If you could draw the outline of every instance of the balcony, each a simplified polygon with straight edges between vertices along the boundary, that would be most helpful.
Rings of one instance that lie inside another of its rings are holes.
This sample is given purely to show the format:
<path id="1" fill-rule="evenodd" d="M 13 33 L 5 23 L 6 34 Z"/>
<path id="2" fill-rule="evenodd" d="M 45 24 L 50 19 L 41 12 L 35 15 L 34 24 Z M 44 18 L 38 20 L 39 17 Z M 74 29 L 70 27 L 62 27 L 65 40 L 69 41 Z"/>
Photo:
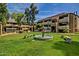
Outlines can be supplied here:
<path id="1" fill-rule="evenodd" d="M 60 26 L 57 28 L 62 29 L 68 29 L 70 27 L 67 25 L 65 26 Z"/>
<path id="2" fill-rule="evenodd" d="M 43 22 L 44 25 L 53 23 L 48 21 L 47 22 Z"/>
<path id="3" fill-rule="evenodd" d="M 42 25 L 44 23 L 38 23 L 38 25 Z"/>
<path id="4" fill-rule="evenodd" d="M 29 25 L 21 25 L 21 27 L 25 27 L 23 28 L 29 27 Z"/>
<path id="5" fill-rule="evenodd" d="M 64 21 L 64 23 L 67 22 L 68 22 L 68 17 L 63 17 L 65 18 L 59 19 L 59 23 L 63 23 Z"/>
<path id="6" fill-rule="evenodd" d="M 10 24 L 6 24 L 6 26 L 17 26 L 19 25 Z"/>
<path id="7" fill-rule="evenodd" d="M 51 32 L 51 27 L 44 27 L 46 33 L 47 32 Z"/>
<path id="8" fill-rule="evenodd" d="M 45 27 L 44 25 L 44 29 L 51 29 L 51 27 Z"/>
<path id="9" fill-rule="evenodd" d="M 56 23 L 52 23 L 51 26 L 56 26 Z"/>

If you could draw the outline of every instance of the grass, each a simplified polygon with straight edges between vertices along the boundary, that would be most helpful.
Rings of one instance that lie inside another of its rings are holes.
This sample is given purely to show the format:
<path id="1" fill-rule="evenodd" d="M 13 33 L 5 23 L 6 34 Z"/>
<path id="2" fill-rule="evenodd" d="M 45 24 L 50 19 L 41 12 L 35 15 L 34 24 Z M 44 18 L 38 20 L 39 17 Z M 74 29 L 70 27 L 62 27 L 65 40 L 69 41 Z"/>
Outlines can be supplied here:
<path id="1" fill-rule="evenodd" d="M 53 36 L 54 36 L 54 38 L 50 40 L 40 41 L 42 40 L 34 40 L 33 37 L 29 37 L 25 39 L 23 39 L 24 35 L 28 35 L 33 34 L 37 35 L 38 34 L 42 34 L 39 32 L 31 32 L 29 33 L 24 33 L 11 35 L 3 36 L 1 37 L 0 35 L 0 56 L 79 56 L 79 51 L 78 53 L 79 49 L 79 36 L 78 35 L 74 36 L 71 36 L 73 42 L 70 44 L 65 43 L 63 39 L 60 38 L 61 34 L 59 33 L 45 33 L 50 35 Z M 65 33 L 64 35 L 66 35 Z"/>

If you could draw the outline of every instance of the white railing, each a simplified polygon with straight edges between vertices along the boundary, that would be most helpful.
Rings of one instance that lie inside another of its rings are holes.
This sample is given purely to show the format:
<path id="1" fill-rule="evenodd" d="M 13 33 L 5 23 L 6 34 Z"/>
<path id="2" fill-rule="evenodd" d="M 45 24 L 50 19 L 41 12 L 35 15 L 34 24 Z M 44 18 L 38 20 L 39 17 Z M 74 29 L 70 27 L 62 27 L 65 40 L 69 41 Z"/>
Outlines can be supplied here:
<path id="1" fill-rule="evenodd" d="M 17 26 L 19 25 L 11 24 L 6 24 L 6 26 Z"/>
<path id="2" fill-rule="evenodd" d="M 65 26 L 58 26 L 59 29 L 68 29 L 70 27 L 67 25 Z"/>
<path id="3" fill-rule="evenodd" d="M 63 19 L 59 19 L 59 22 L 68 22 L 68 17 L 64 17 Z"/>
<path id="4" fill-rule="evenodd" d="M 56 26 L 56 23 L 52 23 L 51 25 Z"/>
<path id="5" fill-rule="evenodd" d="M 46 21 L 48 22 L 44 22 L 43 24 L 52 24 L 52 22 Z"/>
<path id="6" fill-rule="evenodd" d="M 44 27 L 44 29 L 49 29 L 47 28 L 51 29 L 51 27 Z"/>

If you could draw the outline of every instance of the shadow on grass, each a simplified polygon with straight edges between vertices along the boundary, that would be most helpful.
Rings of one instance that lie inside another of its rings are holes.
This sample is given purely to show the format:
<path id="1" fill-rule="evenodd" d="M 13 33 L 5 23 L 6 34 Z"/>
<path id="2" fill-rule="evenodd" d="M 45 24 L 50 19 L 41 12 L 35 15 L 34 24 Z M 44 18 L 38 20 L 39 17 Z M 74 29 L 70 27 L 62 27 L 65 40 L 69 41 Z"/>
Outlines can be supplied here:
<path id="1" fill-rule="evenodd" d="M 61 52 L 64 53 L 65 56 L 79 56 L 79 42 L 74 41 L 70 44 L 66 43 L 62 41 L 59 41 L 55 43 L 54 44 L 52 47 L 52 48 L 59 50 L 63 51 Z"/>

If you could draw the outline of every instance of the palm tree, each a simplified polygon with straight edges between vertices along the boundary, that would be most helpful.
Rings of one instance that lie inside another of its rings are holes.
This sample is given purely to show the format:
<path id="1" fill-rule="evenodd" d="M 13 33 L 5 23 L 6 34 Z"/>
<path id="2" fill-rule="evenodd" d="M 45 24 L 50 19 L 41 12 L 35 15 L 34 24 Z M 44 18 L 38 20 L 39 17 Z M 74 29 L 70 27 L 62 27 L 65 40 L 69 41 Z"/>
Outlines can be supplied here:
<path id="1" fill-rule="evenodd" d="M 1 21 L 3 26 L 1 27 L 3 27 L 2 30 L 5 30 L 5 28 L 4 28 L 9 17 L 8 18 L 9 15 L 7 7 L 7 4 L 3 3 L 0 3 L 0 21 Z"/>
<path id="2" fill-rule="evenodd" d="M 30 12 L 29 8 L 26 8 L 25 11 L 25 16 L 24 14 L 25 18 L 24 20 L 25 20 L 28 22 L 26 23 L 30 25 L 30 20 L 31 22 L 30 17 Z"/>
<path id="3" fill-rule="evenodd" d="M 7 5 L 8 4 L 2 3 L 0 5 L 0 14 L 1 18 L 0 16 L 0 21 L 3 22 L 4 25 L 5 23 L 8 19 L 8 17 L 7 17 L 9 13 L 8 14 Z M 5 19 L 6 19 L 6 20 L 5 21 Z"/>
<path id="4" fill-rule="evenodd" d="M 15 13 L 12 13 L 11 17 L 16 20 L 17 18 L 17 13 L 13 12 Z"/>
<path id="5" fill-rule="evenodd" d="M 19 26 L 19 31 L 20 29 L 20 27 L 22 22 L 21 21 L 24 15 L 25 14 L 19 13 L 13 13 L 12 15 L 12 19 L 13 17 Z"/>
<path id="6" fill-rule="evenodd" d="M 32 31 L 34 31 L 34 22 L 36 19 L 35 15 L 38 14 L 38 10 L 36 6 L 32 3 L 29 8 L 26 8 L 25 11 L 25 16 L 24 14 L 25 18 L 25 19 L 29 25 L 33 25 Z"/>
<path id="7" fill-rule="evenodd" d="M 24 14 L 20 13 L 17 14 L 17 19 L 15 19 L 17 23 L 19 26 L 19 33 L 20 31 L 21 27 L 20 29 L 21 25 L 21 22 L 22 24 L 21 20 Z"/>
<path id="8" fill-rule="evenodd" d="M 34 4 L 33 2 L 30 6 L 30 12 L 31 16 L 30 14 L 31 18 L 31 22 L 33 26 L 33 32 L 34 30 L 34 22 L 36 19 L 35 15 L 38 14 L 38 9 L 37 8 Z"/>

